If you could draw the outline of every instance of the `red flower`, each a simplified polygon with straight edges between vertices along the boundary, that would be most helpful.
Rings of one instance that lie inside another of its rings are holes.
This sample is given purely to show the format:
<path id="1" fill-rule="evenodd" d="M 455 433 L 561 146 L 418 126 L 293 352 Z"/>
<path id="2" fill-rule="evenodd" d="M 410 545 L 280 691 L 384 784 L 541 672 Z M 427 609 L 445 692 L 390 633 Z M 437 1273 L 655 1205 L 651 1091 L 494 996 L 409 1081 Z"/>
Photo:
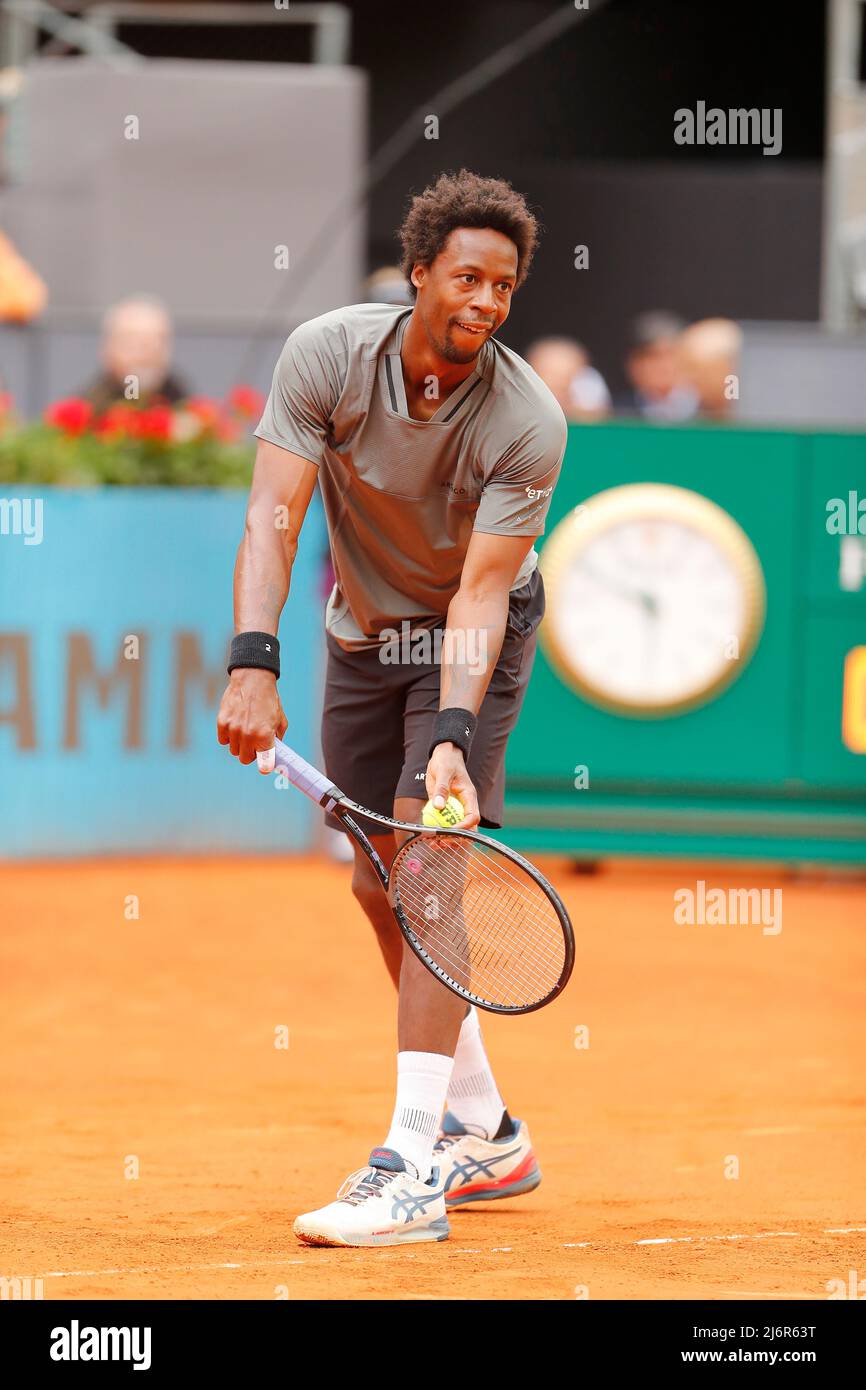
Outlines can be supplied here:
<path id="1" fill-rule="evenodd" d="M 12 394 L 8 392 L 0 392 L 0 416 L 11 412 L 14 407 L 14 403 Z"/>
<path id="2" fill-rule="evenodd" d="M 47 408 L 44 416 L 46 423 L 61 430 L 69 436 L 80 436 L 89 426 L 94 414 L 92 405 L 87 400 L 72 397 L 55 403 Z"/>
<path id="3" fill-rule="evenodd" d="M 229 392 L 228 403 L 231 409 L 240 416 L 252 419 L 260 417 L 265 403 L 265 396 L 255 388 L 247 385 L 238 385 Z"/>
<path id="4" fill-rule="evenodd" d="M 95 424 L 94 429 L 99 436 L 117 438 L 133 434 L 135 429 L 134 417 L 137 413 L 132 407 L 122 404 L 113 404 L 98 419 Z"/>
<path id="5" fill-rule="evenodd" d="M 223 417 L 218 422 L 216 429 L 217 437 L 220 441 L 228 443 L 237 442 L 241 436 L 241 429 L 237 421 L 227 417 Z"/>
<path id="6" fill-rule="evenodd" d="M 220 403 L 210 398 L 204 397 L 192 397 L 184 403 L 182 408 L 196 417 L 205 429 L 216 429 L 222 414 Z"/>
<path id="7" fill-rule="evenodd" d="M 172 430 L 172 411 L 169 406 L 155 405 L 133 413 L 132 430 L 138 439 L 166 441 L 171 440 Z"/>

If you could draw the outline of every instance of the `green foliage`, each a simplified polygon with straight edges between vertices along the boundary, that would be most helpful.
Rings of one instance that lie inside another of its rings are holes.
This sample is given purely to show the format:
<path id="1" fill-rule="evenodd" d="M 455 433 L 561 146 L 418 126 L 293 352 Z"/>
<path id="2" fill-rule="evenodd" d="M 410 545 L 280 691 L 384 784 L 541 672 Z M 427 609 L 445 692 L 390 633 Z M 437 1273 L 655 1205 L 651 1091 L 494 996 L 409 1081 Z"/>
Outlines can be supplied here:
<path id="1" fill-rule="evenodd" d="M 41 422 L 22 424 L 16 417 L 11 396 L 0 395 L 0 484 L 80 487 L 109 485 L 116 486 L 249 487 L 255 446 L 251 431 L 264 406 L 264 398 L 253 387 L 239 386 L 232 389 L 224 402 L 197 396 L 172 407 L 160 402 L 146 406 L 119 401 L 98 414 L 86 399 L 70 397 L 48 407 Z"/>
<path id="2" fill-rule="evenodd" d="M 53 485 L 75 487 L 106 485 L 128 486 L 247 487 L 250 481 L 254 451 L 251 443 L 230 443 L 208 436 L 186 442 L 122 438 L 110 439 L 91 434 L 70 435 L 43 423 L 0 432 L 0 483 Z"/>

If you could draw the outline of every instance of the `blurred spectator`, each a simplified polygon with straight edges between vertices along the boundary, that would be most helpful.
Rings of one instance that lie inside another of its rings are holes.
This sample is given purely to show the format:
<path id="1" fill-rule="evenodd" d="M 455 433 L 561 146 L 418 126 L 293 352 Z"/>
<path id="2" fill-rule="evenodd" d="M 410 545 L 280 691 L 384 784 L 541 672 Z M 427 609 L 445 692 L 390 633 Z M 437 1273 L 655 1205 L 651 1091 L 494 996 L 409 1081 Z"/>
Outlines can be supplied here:
<path id="1" fill-rule="evenodd" d="M 630 386 L 628 392 L 616 402 L 617 413 L 635 415 L 651 421 L 673 421 L 691 418 L 697 413 L 699 404 L 697 392 L 684 378 L 678 343 L 685 326 L 677 316 L 663 311 L 641 313 L 631 322 L 625 370 Z"/>
<path id="2" fill-rule="evenodd" d="M 9 239 L 0 231 L 0 322 L 26 323 L 38 316 L 47 303 L 47 288 L 37 273 L 19 254 Z"/>
<path id="3" fill-rule="evenodd" d="M 363 289 L 363 302 L 388 304 L 396 306 L 404 305 L 408 307 L 414 304 L 409 285 L 398 266 L 383 266 L 372 273 L 365 282 Z"/>
<path id="4" fill-rule="evenodd" d="M 188 385 L 170 371 L 172 347 L 172 324 L 166 308 L 156 298 L 136 296 L 119 302 L 108 310 L 104 318 L 101 353 L 104 372 L 81 392 L 99 414 L 112 405 L 126 401 L 174 404 L 190 396 Z"/>
<path id="5" fill-rule="evenodd" d="M 680 337 L 679 346 L 683 375 L 697 393 L 699 413 L 703 418 L 721 420 L 730 418 L 732 402 L 738 395 L 736 377 L 742 340 L 742 331 L 735 322 L 724 318 L 712 318 L 699 321 L 686 328 Z"/>
<path id="6" fill-rule="evenodd" d="M 603 378 L 591 364 L 587 350 L 577 341 L 564 337 L 549 337 L 533 341 L 525 354 L 526 360 L 554 394 L 569 421 L 588 422 L 604 419 L 610 414 L 611 397 Z"/>

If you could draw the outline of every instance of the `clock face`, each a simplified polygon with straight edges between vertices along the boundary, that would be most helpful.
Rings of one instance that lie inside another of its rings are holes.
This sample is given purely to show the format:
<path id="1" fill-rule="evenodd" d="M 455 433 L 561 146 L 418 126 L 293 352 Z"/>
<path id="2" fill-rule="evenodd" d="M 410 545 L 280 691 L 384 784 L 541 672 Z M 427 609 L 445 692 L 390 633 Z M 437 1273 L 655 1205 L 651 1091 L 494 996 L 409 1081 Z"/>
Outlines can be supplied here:
<path id="1" fill-rule="evenodd" d="M 565 680 L 595 704 L 642 716 L 675 713 L 705 701 L 736 677 L 754 649 L 763 619 L 764 591 L 760 563 L 747 537 L 732 518 L 708 499 L 684 489 L 650 484 L 615 488 L 595 496 L 559 524 L 543 551 L 541 561 L 547 593 L 547 612 L 540 635 L 549 656 Z"/>

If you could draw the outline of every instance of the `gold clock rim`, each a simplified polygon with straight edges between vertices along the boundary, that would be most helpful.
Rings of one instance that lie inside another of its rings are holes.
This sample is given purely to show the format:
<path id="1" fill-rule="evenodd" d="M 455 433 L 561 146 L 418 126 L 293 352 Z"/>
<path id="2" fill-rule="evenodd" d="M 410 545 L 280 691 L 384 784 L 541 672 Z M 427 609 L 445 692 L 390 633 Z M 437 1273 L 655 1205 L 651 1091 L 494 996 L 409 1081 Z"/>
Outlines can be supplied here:
<path id="1" fill-rule="evenodd" d="M 688 523 L 715 543 L 731 561 L 743 584 L 746 614 L 740 637 L 740 657 L 692 695 L 662 703 L 620 700 L 604 692 L 576 672 L 547 615 L 540 626 L 539 637 L 546 656 L 565 682 L 592 704 L 607 711 L 639 718 L 661 718 L 687 712 L 714 699 L 741 676 L 756 650 L 766 617 L 766 587 L 760 559 L 746 532 L 724 508 L 703 494 L 671 484 L 622 484 L 600 491 L 571 510 L 555 527 L 539 558 L 549 609 L 555 604 L 558 583 L 575 550 L 583 547 L 613 524 L 656 517 Z"/>

